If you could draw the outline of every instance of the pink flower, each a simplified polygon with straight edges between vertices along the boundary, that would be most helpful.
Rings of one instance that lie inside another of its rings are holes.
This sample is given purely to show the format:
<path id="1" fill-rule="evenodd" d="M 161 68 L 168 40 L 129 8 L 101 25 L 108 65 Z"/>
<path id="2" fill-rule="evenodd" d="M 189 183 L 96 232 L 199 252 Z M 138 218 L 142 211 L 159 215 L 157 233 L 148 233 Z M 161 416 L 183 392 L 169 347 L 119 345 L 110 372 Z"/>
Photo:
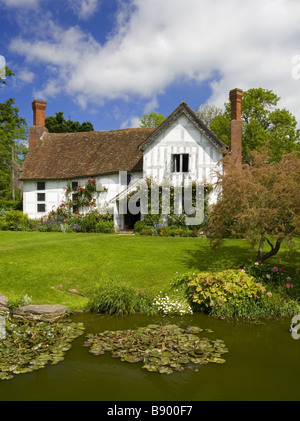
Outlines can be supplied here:
<path id="1" fill-rule="evenodd" d="M 292 286 L 290 284 L 286 284 L 286 288 L 290 288 Z"/>
<path id="2" fill-rule="evenodd" d="M 291 277 L 287 277 L 286 280 L 286 281 L 290 282 L 288 281 L 291 281 Z"/>
<path id="3" fill-rule="evenodd" d="M 284 271 L 285 269 L 285 267 L 281 267 L 281 269 L 279 270 Z"/>
<path id="4" fill-rule="evenodd" d="M 270 297 L 272 296 L 272 293 L 271 292 L 267 292 L 267 296 Z"/>
<path id="5" fill-rule="evenodd" d="M 277 267 L 273 267 L 272 271 L 274 272 L 278 272 L 278 268 Z"/>

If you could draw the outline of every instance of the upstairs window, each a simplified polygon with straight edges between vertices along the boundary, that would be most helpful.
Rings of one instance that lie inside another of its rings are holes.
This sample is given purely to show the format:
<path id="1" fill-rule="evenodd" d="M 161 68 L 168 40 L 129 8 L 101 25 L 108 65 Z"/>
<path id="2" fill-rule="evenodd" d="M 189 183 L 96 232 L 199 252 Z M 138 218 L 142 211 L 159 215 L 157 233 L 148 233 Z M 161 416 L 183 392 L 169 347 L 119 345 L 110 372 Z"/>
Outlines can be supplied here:
<path id="1" fill-rule="evenodd" d="M 79 185 L 77 181 L 72 182 L 72 186 L 71 184 L 72 190 L 76 190 L 77 189 Z"/>
<path id="2" fill-rule="evenodd" d="M 179 172 L 188 172 L 189 170 L 189 154 L 173 154 L 172 157 L 172 172 L 178 173 Z"/>
<path id="3" fill-rule="evenodd" d="M 45 190 L 45 182 L 37 182 L 37 190 Z"/>

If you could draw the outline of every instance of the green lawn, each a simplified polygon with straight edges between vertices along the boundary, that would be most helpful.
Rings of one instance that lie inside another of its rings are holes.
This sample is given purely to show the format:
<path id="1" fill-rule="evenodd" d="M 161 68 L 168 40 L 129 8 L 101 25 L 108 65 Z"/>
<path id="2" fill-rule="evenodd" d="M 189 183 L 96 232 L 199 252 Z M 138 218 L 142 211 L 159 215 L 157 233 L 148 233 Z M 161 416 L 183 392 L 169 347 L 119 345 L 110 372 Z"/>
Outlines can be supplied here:
<path id="1" fill-rule="evenodd" d="M 112 278 L 128 284 L 137 289 L 153 292 L 158 292 L 168 286 L 170 281 L 177 272 L 208 270 L 219 270 L 231 268 L 239 268 L 255 255 L 245 240 L 228 240 L 216 255 L 209 247 L 208 239 L 191 238 L 128 236 L 100 234 L 54 233 L 24 232 L 12 232 L 0 231 L 0 292 L 10 297 L 22 294 L 27 294 L 32 297 L 32 302 L 42 304 L 64 304 L 73 309 L 85 305 L 88 299 L 67 292 L 68 288 L 74 288 L 83 293 L 100 283 L 102 279 Z M 299 257 L 290 264 L 285 258 L 284 248 L 275 262 L 283 264 L 294 273 L 300 262 Z M 64 287 L 60 290 L 51 288 L 59 285 Z M 299 249 L 300 241 L 296 241 Z"/>

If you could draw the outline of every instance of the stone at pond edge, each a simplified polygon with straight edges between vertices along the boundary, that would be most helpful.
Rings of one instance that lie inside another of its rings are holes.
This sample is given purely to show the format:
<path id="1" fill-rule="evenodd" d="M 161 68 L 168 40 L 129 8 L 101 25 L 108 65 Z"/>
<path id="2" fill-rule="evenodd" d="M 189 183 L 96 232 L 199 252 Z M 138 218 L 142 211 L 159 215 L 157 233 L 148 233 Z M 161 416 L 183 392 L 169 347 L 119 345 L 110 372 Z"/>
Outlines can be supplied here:
<path id="1" fill-rule="evenodd" d="M 39 321 L 47 321 L 51 322 L 56 320 L 66 315 L 68 308 L 63 305 L 29 305 L 25 306 L 22 306 L 12 311 L 12 316 L 18 318 L 24 318 L 28 320 Z"/>
<path id="2" fill-rule="evenodd" d="M 4 295 L 0 293 L 0 315 L 2 315 L 9 312 L 8 302 L 8 298 Z"/>

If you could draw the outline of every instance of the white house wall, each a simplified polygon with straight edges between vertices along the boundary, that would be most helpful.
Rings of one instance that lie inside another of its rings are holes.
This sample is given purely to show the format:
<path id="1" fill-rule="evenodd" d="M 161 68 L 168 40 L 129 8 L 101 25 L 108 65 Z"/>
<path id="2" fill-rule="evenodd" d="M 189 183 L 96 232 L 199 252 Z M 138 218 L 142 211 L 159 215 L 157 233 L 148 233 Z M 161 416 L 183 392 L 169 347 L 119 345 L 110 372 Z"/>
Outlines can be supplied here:
<path id="1" fill-rule="evenodd" d="M 143 168 L 145 177 L 151 177 L 161 182 L 165 177 L 174 184 L 182 182 L 184 178 L 188 178 L 192 180 L 196 180 L 200 182 L 212 183 L 216 180 L 214 172 L 222 156 L 214 146 L 199 130 L 184 114 L 162 134 L 144 152 Z M 173 154 L 189 154 L 189 173 L 173 173 L 171 167 Z"/>
<path id="2" fill-rule="evenodd" d="M 48 214 L 53 210 L 56 210 L 66 199 L 66 190 L 67 184 L 76 181 L 83 187 L 87 184 L 89 179 L 94 179 L 99 186 L 100 184 L 108 189 L 108 191 L 98 192 L 95 196 L 97 199 L 97 208 L 100 212 L 104 212 L 109 209 L 115 212 L 115 204 L 109 205 L 109 202 L 120 193 L 128 187 L 121 183 L 121 178 L 119 173 L 95 177 L 90 177 L 85 179 L 55 180 L 39 180 L 45 182 L 45 190 L 37 190 L 37 181 L 24 181 L 23 186 L 23 211 L 31 219 L 38 219 Z M 132 183 L 143 176 L 142 172 L 132 173 Z M 37 202 L 38 193 L 45 193 L 45 202 Z M 45 203 L 45 212 L 38 212 L 37 208 L 38 203 Z M 116 224 L 118 227 L 121 223 L 116 220 Z"/>

